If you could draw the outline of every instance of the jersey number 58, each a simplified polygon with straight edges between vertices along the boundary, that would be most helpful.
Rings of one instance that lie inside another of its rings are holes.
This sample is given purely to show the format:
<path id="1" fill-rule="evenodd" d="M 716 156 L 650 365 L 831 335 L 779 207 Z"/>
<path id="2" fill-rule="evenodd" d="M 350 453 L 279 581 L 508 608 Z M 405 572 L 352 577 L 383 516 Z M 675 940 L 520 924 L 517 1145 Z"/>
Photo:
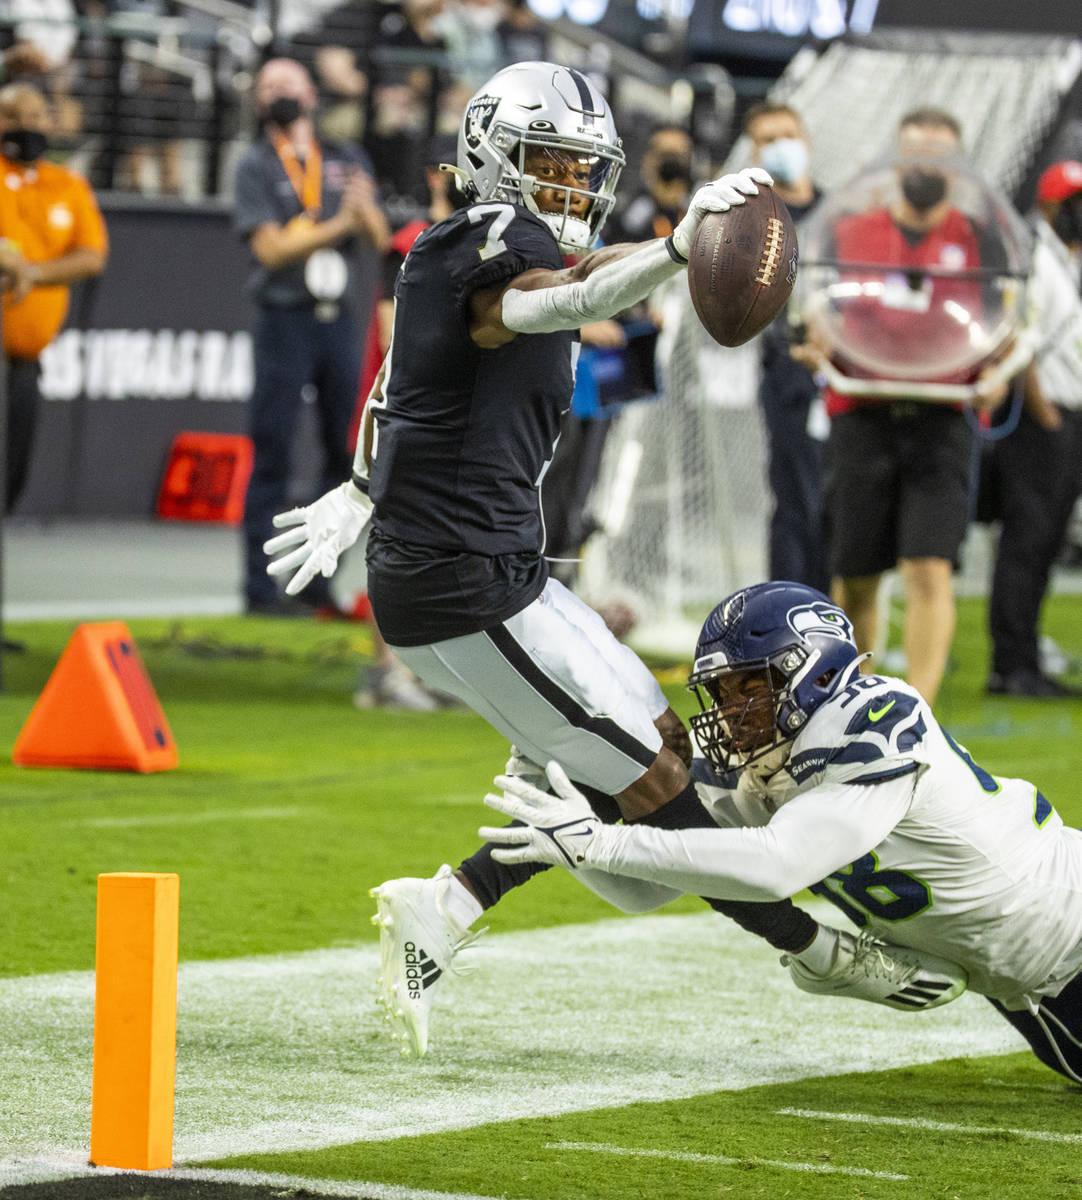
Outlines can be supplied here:
<path id="1" fill-rule="evenodd" d="M 824 880 L 811 886 L 809 890 L 828 899 L 838 907 L 860 928 L 867 924 L 870 917 L 880 921 L 896 922 L 910 918 L 927 909 L 932 903 L 931 890 L 925 883 L 910 873 L 896 869 L 880 869 L 875 852 L 870 852 L 845 868 L 840 869 Z"/>

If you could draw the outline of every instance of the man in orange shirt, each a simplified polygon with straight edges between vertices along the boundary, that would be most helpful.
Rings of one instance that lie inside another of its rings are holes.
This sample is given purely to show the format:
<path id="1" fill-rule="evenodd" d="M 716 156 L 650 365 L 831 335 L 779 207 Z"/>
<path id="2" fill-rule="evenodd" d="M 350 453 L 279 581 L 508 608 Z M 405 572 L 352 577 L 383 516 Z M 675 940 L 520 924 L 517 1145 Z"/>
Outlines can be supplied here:
<path id="1" fill-rule="evenodd" d="M 8 413 L 6 511 L 12 511 L 26 479 L 40 399 L 40 355 L 58 333 L 68 310 L 70 283 L 102 273 L 107 259 L 107 237 L 104 222 L 87 182 L 66 168 L 42 160 L 53 124 L 44 94 L 30 85 L 19 83 L 0 89 L 0 286 L 3 290 L 3 335 L 8 374 Z"/>

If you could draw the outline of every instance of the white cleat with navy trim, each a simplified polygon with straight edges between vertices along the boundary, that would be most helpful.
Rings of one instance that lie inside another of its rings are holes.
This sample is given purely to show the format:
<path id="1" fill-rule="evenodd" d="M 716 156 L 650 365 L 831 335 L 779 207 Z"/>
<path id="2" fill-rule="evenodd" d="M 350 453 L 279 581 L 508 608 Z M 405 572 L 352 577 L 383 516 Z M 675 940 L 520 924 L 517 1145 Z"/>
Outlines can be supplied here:
<path id="1" fill-rule="evenodd" d="M 837 930 L 838 942 L 833 966 L 825 975 L 814 972 L 791 955 L 783 955 L 779 962 L 787 967 L 795 986 L 807 992 L 857 998 L 907 1011 L 922 1011 L 945 1004 L 957 998 L 967 989 L 968 977 L 963 968 L 937 956 L 885 941 L 866 930 L 855 936 L 847 931 Z"/>
<path id="2" fill-rule="evenodd" d="M 452 965 L 456 955 L 480 938 L 484 930 L 473 932 L 459 928 L 447 914 L 444 900 L 454 872 L 444 864 L 433 878 L 403 878 L 387 881 L 372 889 L 369 894 L 377 900 L 377 911 L 371 922 L 380 928 L 381 973 L 378 982 L 378 1001 L 385 1009 L 384 1019 L 394 1027 L 393 1037 L 403 1043 L 402 1055 L 422 1057 L 427 1050 L 429 1021 L 434 986 L 446 970 L 462 975 L 476 968 Z"/>

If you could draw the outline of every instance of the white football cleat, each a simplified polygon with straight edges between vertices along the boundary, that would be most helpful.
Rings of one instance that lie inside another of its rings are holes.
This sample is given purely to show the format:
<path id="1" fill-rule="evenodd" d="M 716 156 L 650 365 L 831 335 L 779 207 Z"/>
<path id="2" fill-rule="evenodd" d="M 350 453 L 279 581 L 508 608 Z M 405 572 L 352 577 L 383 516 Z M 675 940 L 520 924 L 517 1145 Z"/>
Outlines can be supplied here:
<path id="1" fill-rule="evenodd" d="M 444 899 L 453 876 L 451 868 L 444 864 L 433 878 L 405 878 L 386 881 L 368 893 L 377 900 L 377 912 L 371 920 L 380 930 L 381 972 L 378 982 L 378 1002 L 386 1009 L 384 1018 L 396 1028 L 392 1036 L 404 1042 L 403 1055 L 422 1057 L 427 1050 L 429 1018 L 434 986 L 447 969 L 461 975 L 476 968 L 451 965 L 457 954 L 477 940 L 485 930 L 473 932 L 459 928 L 447 914 Z"/>
<path id="2" fill-rule="evenodd" d="M 825 975 L 814 972 L 792 955 L 783 955 L 779 962 L 787 967 L 795 986 L 807 992 L 856 998 L 907 1011 L 922 1011 L 945 1004 L 957 998 L 967 989 L 968 975 L 962 967 L 937 956 L 885 941 L 866 930 L 855 936 L 848 931 L 836 930 L 838 941 L 834 964 Z"/>

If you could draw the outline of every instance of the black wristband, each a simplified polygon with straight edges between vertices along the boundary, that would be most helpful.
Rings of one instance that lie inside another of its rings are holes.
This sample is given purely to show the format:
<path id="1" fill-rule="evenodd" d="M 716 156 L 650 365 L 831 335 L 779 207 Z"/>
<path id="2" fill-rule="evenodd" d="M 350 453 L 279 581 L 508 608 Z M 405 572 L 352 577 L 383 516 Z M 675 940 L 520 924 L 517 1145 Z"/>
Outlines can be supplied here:
<path id="1" fill-rule="evenodd" d="M 687 265 L 688 259 L 681 255 L 675 246 L 673 239 L 673 235 L 670 234 L 665 240 L 665 246 L 666 250 L 673 262 L 682 265 Z"/>
<path id="2" fill-rule="evenodd" d="M 360 475 L 354 470 L 351 476 L 351 481 L 356 488 L 366 496 L 368 496 L 369 490 L 369 479 Z"/>

